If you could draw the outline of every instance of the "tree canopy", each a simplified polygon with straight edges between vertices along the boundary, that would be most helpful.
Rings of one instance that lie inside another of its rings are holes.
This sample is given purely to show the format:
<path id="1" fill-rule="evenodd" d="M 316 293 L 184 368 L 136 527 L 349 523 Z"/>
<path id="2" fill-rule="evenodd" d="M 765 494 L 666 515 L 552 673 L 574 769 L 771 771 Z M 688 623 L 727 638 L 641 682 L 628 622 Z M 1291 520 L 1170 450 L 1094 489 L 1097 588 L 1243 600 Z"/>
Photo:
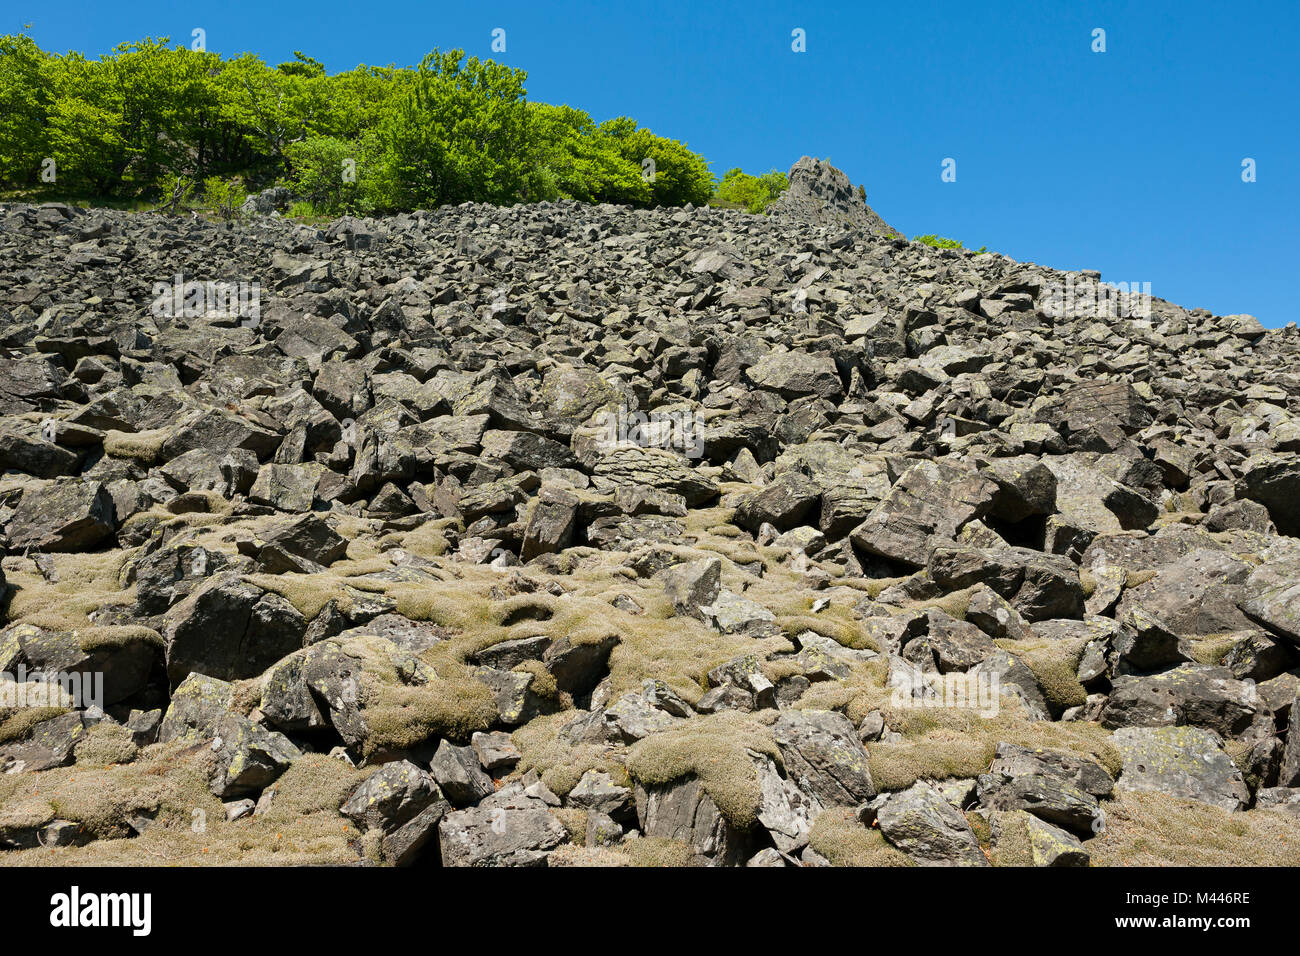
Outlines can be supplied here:
<path id="1" fill-rule="evenodd" d="M 364 66 L 334 74 L 303 52 L 274 67 L 250 52 L 233 57 L 171 45 L 166 37 L 122 44 L 98 59 L 42 51 L 26 33 L 0 37 L 0 187 L 39 190 L 55 182 L 60 195 L 168 200 L 195 184 L 237 181 L 251 189 L 284 184 L 319 213 L 386 213 L 467 201 L 496 203 L 566 199 L 650 207 L 709 203 L 716 184 L 705 159 L 677 140 L 655 134 L 626 116 L 598 123 L 580 109 L 527 101 L 525 72 L 494 61 L 435 49 L 414 67 Z M 753 179 L 770 199 L 774 173 Z"/>

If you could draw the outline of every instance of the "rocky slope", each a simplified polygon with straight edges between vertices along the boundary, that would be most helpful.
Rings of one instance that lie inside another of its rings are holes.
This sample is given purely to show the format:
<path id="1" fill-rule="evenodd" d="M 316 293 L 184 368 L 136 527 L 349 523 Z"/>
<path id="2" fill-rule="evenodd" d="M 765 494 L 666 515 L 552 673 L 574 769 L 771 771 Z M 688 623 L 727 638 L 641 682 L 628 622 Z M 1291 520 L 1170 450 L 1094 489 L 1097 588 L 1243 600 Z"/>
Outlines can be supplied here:
<path id="1" fill-rule="evenodd" d="M 1288 862 L 1300 829 L 1300 734 L 1286 731 L 1300 682 L 1300 345 L 1295 328 L 1266 332 L 1254 319 L 1123 300 L 1115 317 L 1086 292 L 1098 277 L 906 242 L 859 202 L 838 170 L 806 159 L 792 170 L 792 193 L 767 217 L 714 209 L 642 210 L 560 203 L 502 209 L 472 205 L 316 228 L 268 216 L 234 224 L 46 206 L 0 206 L 0 519 L 6 601 L 0 639 L 0 862 L 263 863 L 872 865 Z"/>

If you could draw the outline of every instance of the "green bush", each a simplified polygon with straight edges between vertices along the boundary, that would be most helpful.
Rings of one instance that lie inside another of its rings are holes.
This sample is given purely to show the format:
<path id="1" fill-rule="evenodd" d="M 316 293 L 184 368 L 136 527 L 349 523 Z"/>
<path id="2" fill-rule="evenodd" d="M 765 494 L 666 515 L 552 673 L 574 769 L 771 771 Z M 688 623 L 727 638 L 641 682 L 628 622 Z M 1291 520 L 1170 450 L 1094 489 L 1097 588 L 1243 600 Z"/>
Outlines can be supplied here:
<path id="1" fill-rule="evenodd" d="M 544 104 L 529 104 L 537 143 L 536 166 L 528 183 L 527 198 L 537 201 L 565 198 L 589 202 L 604 202 L 643 206 L 652 200 L 652 190 L 637 164 L 625 157 L 618 139 L 601 130 L 587 113 L 570 107 Z"/>
<path id="2" fill-rule="evenodd" d="M 713 193 L 713 179 L 706 161 L 679 142 L 653 134 L 650 130 L 638 127 L 634 121 L 624 116 L 601 123 L 600 130 L 615 140 L 615 146 L 624 159 L 633 163 L 649 186 L 651 194 L 648 205 L 661 206 L 704 205 Z"/>
<path id="3" fill-rule="evenodd" d="M 530 165 L 530 116 L 524 97 L 525 72 L 473 57 L 465 61 L 463 51 L 440 52 L 435 50 L 426 56 L 380 122 L 379 135 L 384 154 L 380 193 L 385 203 L 393 208 L 410 209 L 473 201 L 505 204 L 519 200 Z"/>
<path id="4" fill-rule="evenodd" d="M 740 168 L 733 168 L 725 174 L 714 192 L 714 199 L 724 204 L 741 206 L 753 214 L 763 212 L 769 204 L 788 188 L 787 175 L 774 169 L 760 176 L 755 176 L 744 173 Z"/>
<path id="5" fill-rule="evenodd" d="M 942 237 L 932 234 L 914 236 L 913 241 L 920 242 L 935 248 L 946 249 L 966 249 L 960 241 L 954 239 Z M 977 250 L 972 250 L 977 254 L 987 252 L 987 246 L 983 246 Z"/>
<path id="6" fill-rule="evenodd" d="M 204 183 L 203 204 L 214 214 L 227 222 L 241 216 L 241 207 L 249 196 L 238 178 L 209 177 Z"/>
<path id="7" fill-rule="evenodd" d="M 316 210 L 326 210 L 331 213 L 366 214 L 373 212 L 380 199 L 382 171 L 382 160 L 374 134 L 367 134 L 357 140 L 346 140 L 334 136 L 316 135 L 288 145 L 284 151 L 292 172 L 284 182 L 297 196 Z"/>

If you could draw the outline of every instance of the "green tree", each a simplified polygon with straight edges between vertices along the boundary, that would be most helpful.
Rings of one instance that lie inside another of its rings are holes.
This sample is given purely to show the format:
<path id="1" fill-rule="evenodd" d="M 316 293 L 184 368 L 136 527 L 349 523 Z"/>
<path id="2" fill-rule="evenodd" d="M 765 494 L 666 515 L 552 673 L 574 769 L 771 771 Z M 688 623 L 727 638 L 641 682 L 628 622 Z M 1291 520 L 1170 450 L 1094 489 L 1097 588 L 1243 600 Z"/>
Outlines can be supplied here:
<path id="1" fill-rule="evenodd" d="M 421 61 L 405 95 L 399 96 L 380 124 L 380 142 L 386 154 L 385 198 L 392 207 L 408 209 L 471 201 L 505 204 L 520 200 L 529 175 L 530 115 L 524 97 L 525 72 L 470 56 L 459 50 L 444 52 L 434 50 Z"/>
<path id="2" fill-rule="evenodd" d="M 381 155 L 378 149 L 377 138 L 373 133 L 356 140 L 347 140 L 332 136 L 319 135 L 288 145 L 285 155 L 293 172 L 284 182 L 320 214 L 367 214 L 374 211 L 379 201 Z"/>
<path id="3" fill-rule="evenodd" d="M 601 131 L 587 113 L 570 107 L 535 103 L 529 105 L 532 116 L 532 132 L 536 142 L 535 167 L 528 194 L 530 199 L 539 200 L 565 198 L 589 202 L 604 202 L 645 206 L 652 198 L 651 186 L 643 176 L 639 167 L 623 155 L 618 140 Z"/>
<path id="4" fill-rule="evenodd" d="M 648 204 L 662 206 L 701 205 L 707 202 L 713 192 L 713 178 L 705 161 L 678 141 L 654 135 L 650 130 L 638 127 L 629 117 L 619 117 L 600 124 L 601 131 L 614 138 L 623 157 L 635 163 L 650 184 L 652 196 Z"/>
<path id="5" fill-rule="evenodd" d="M 33 186 L 46 156 L 56 161 L 58 191 L 87 196 L 147 196 L 175 209 L 178 184 L 240 181 L 259 187 L 274 181 L 287 183 L 318 210 L 329 213 L 407 210 L 466 201 L 499 203 L 558 198 L 648 206 L 707 202 L 713 185 L 706 161 L 678 141 L 656 135 L 625 116 L 597 125 L 587 113 L 571 107 L 527 102 L 524 72 L 455 51 L 433 51 L 414 68 L 364 66 L 330 76 L 323 64 L 300 51 L 274 68 L 252 53 L 229 58 L 152 38 L 120 45 L 102 58 L 46 54 L 25 33 L 0 37 L 0 185 Z M 355 164 L 355 179 L 344 170 Z"/>
<path id="6" fill-rule="evenodd" d="M 110 69 L 104 64 L 71 53 L 52 66 L 51 74 L 55 95 L 47 115 L 46 124 L 50 152 L 57 165 L 60 187 L 102 195 L 112 192 L 119 186 L 129 155 L 120 105 L 116 101 Z"/>
<path id="7" fill-rule="evenodd" d="M 51 80 L 51 59 L 24 33 L 0 37 L 0 181 L 26 185 L 35 182 L 42 160 L 50 155 L 46 124 L 46 118 L 54 97 Z"/>
<path id="8" fill-rule="evenodd" d="M 311 76 L 273 69 L 253 54 L 246 53 L 223 64 L 218 78 L 223 118 L 241 129 L 248 147 L 258 155 L 274 163 L 282 158 L 285 147 L 318 131 L 318 125 L 328 118 L 328 79 L 322 76 Z"/>

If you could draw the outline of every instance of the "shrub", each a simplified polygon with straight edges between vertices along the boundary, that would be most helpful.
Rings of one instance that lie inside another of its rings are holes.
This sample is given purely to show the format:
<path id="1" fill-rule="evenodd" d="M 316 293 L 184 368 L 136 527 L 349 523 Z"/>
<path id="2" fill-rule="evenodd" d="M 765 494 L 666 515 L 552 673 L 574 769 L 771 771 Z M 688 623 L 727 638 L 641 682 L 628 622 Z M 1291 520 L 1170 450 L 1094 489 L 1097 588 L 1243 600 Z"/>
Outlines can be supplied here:
<path id="1" fill-rule="evenodd" d="M 965 249 L 962 243 L 958 240 L 942 237 L 932 234 L 914 236 L 913 241 L 920 242 L 935 248 L 944 249 Z M 983 246 L 977 250 L 972 250 L 977 254 L 987 252 L 987 247 Z"/>
<path id="2" fill-rule="evenodd" d="M 194 192 L 194 183 L 192 179 L 186 176 L 173 173 L 168 173 L 160 177 L 157 186 L 160 196 L 158 208 L 172 214 L 176 214 L 188 208 Z"/>
<path id="3" fill-rule="evenodd" d="M 726 204 L 740 206 L 752 213 L 762 213 L 769 204 L 788 188 L 788 180 L 786 175 L 774 169 L 760 176 L 755 176 L 744 173 L 740 168 L 733 168 L 725 174 L 714 192 L 714 199 Z"/>
<path id="4" fill-rule="evenodd" d="M 204 184 L 204 205 L 216 215 L 227 222 L 241 216 L 241 208 L 248 196 L 241 181 L 237 178 L 224 179 L 220 177 L 209 177 Z"/>

